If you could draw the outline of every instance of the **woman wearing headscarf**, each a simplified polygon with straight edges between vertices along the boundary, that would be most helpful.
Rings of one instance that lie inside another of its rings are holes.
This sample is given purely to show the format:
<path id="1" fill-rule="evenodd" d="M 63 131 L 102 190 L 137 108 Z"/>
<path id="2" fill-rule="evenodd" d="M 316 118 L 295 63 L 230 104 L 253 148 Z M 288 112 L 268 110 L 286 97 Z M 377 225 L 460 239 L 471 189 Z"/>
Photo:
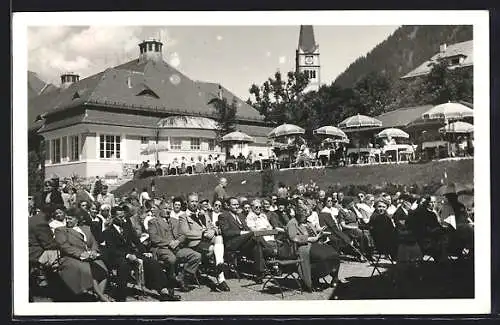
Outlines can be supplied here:
<path id="1" fill-rule="evenodd" d="M 297 245 L 297 251 L 301 261 L 299 272 L 308 292 L 311 292 L 319 287 L 319 278 L 330 274 L 332 277 L 331 286 L 336 287 L 338 280 L 338 274 L 340 266 L 340 261 L 338 252 L 331 246 L 319 243 L 322 235 L 313 225 L 307 222 L 307 218 L 310 214 L 309 208 L 299 200 L 297 206 L 295 216 L 287 223 L 287 230 L 290 240 Z"/>
<path id="2" fill-rule="evenodd" d="M 100 258 L 100 254 L 97 243 L 88 226 L 84 225 L 80 226 L 82 215 L 75 207 L 67 211 L 66 222 L 66 227 L 60 227 L 55 230 L 55 241 L 57 242 L 61 255 L 60 275 L 62 279 L 74 295 L 79 295 L 90 289 L 96 293 L 100 301 L 111 301 L 103 294 L 107 283 L 108 271 L 104 263 Z"/>

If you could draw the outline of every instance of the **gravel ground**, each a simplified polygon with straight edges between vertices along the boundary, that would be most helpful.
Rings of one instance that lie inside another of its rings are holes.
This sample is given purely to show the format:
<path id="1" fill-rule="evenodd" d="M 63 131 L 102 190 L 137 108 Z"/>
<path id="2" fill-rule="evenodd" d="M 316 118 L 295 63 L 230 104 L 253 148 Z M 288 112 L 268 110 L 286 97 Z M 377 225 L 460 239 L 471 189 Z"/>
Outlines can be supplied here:
<path id="1" fill-rule="evenodd" d="M 416 278 L 410 278 L 411 274 L 399 275 L 400 281 L 398 286 L 394 286 L 394 267 L 381 269 L 382 275 L 376 274 L 371 278 L 373 267 L 366 263 L 342 261 L 339 277 L 344 283 L 340 284 L 332 296 L 333 289 L 325 286 L 323 291 L 310 293 L 297 291 L 297 286 L 293 281 L 281 282 L 287 286 L 284 290 L 284 300 L 328 300 L 334 296 L 338 299 L 358 299 L 427 298 L 472 298 L 474 294 L 474 270 L 472 261 L 455 261 L 439 265 L 432 262 L 425 263 L 416 274 Z M 282 300 L 278 287 L 270 283 L 263 292 L 262 285 L 246 278 L 236 279 L 226 277 L 226 281 L 231 289 L 231 292 L 212 292 L 208 286 L 203 284 L 187 293 L 177 292 L 181 297 L 183 301 L 253 301 Z M 151 295 L 132 295 L 128 299 L 132 301 L 152 301 L 157 299 Z M 51 301 L 50 298 L 39 296 L 34 297 L 34 302 L 44 302 Z M 383 261 L 382 266 L 391 265 L 387 261 Z M 330 280 L 328 276 L 325 280 Z"/>

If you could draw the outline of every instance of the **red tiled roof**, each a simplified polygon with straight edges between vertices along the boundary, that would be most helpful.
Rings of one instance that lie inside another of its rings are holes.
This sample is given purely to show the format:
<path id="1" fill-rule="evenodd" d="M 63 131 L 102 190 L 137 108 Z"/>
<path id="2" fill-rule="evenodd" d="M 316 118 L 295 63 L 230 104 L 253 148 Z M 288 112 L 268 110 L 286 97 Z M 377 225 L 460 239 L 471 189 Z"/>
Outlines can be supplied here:
<path id="1" fill-rule="evenodd" d="M 157 62 L 151 61 L 143 62 L 136 59 L 131 61 L 83 79 L 62 90 L 52 92 L 42 99 L 38 96 L 29 102 L 30 122 L 34 116 L 44 113 L 51 114 L 56 112 L 69 110 L 78 106 L 115 107 L 127 111 L 152 111 L 162 113 L 212 117 L 215 112 L 214 108 L 207 103 L 213 96 L 213 89 L 219 87 L 214 83 L 195 82 L 165 62 Z M 238 103 L 237 120 L 263 121 L 263 118 L 254 108 L 237 98 Z M 235 95 L 223 87 L 223 94 L 230 102 Z M 149 95 L 151 91 L 160 98 Z M 142 92 L 145 88 L 148 92 Z"/>

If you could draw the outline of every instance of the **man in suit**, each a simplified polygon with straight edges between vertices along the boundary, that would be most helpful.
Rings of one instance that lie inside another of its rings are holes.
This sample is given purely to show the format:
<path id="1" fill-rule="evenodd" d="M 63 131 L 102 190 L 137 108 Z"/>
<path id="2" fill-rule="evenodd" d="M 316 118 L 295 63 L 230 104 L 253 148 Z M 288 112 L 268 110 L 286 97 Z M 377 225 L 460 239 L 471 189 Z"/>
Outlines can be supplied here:
<path id="1" fill-rule="evenodd" d="M 193 278 L 196 273 L 201 262 L 201 254 L 188 247 L 185 247 L 185 236 L 179 232 L 179 219 L 174 217 L 170 214 L 162 213 L 164 214 L 149 220 L 148 231 L 152 249 L 152 253 L 156 256 L 156 259 L 163 262 L 167 267 L 167 271 L 170 277 L 175 277 L 175 267 L 177 262 L 184 262 L 184 268 L 178 279 L 181 291 L 188 291 L 186 284 L 188 278 Z M 180 212 L 180 202 L 176 206 L 174 201 L 174 211 Z"/>
<path id="2" fill-rule="evenodd" d="M 58 253 L 58 246 L 54 239 L 53 234 L 49 226 L 49 221 L 54 210 L 52 205 L 48 204 L 42 206 L 42 211 L 30 218 L 28 222 L 29 246 L 29 258 L 30 262 L 38 263 L 43 266 L 49 268 L 55 267 L 57 265 Z"/>
<path id="3" fill-rule="evenodd" d="M 407 221 L 409 229 L 415 237 L 424 254 L 428 254 L 432 256 L 435 261 L 446 261 L 449 241 L 447 227 L 441 224 L 439 217 L 435 209 L 437 202 L 435 196 L 427 196 L 423 198 L 423 203 L 411 213 L 410 213 Z"/>
<path id="4" fill-rule="evenodd" d="M 104 257 L 106 263 L 109 269 L 116 269 L 118 274 L 118 290 L 117 301 L 125 301 L 126 297 L 126 290 L 128 277 L 133 267 L 142 260 L 145 278 L 146 287 L 158 291 L 161 301 L 180 301 L 180 296 L 174 294 L 175 279 L 168 278 L 160 264 L 152 258 L 152 254 L 147 252 L 145 248 L 132 228 L 130 221 L 126 218 L 123 208 L 119 206 L 114 206 L 111 211 L 112 217 L 112 225 L 104 231 L 103 236 L 106 243 L 106 249 Z"/>
<path id="5" fill-rule="evenodd" d="M 223 177 L 224 178 L 220 178 L 219 183 L 215 188 L 214 191 L 213 202 L 216 200 L 221 200 L 221 202 L 224 202 L 226 200 L 227 196 L 225 188 L 226 188 L 227 184 L 227 179 Z"/>
<path id="6" fill-rule="evenodd" d="M 186 237 L 186 246 L 202 254 L 202 256 L 207 256 L 213 252 L 215 259 L 216 267 L 216 271 L 218 275 L 216 280 L 217 284 L 214 289 L 217 291 L 231 291 L 225 280 L 223 271 L 224 259 L 224 244 L 216 239 L 218 233 L 218 229 L 213 223 L 207 211 L 198 208 L 199 199 L 197 193 L 190 193 L 188 196 L 188 204 L 186 212 L 179 217 L 179 225 L 180 233 Z"/>
<path id="7" fill-rule="evenodd" d="M 223 212 L 219 217 L 219 226 L 220 226 L 226 249 L 230 251 L 240 251 L 245 255 L 250 255 L 254 261 L 256 280 L 257 283 L 261 283 L 266 270 L 265 260 L 265 256 L 272 256 L 274 253 L 273 249 L 269 247 L 261 237 L 255 237 L 246 224 L 244 220 L 241 220 L 238 214 L 239 204 L 238 199 L 234 197 L 229 198 L 227 203 L 228 211 Z"/>

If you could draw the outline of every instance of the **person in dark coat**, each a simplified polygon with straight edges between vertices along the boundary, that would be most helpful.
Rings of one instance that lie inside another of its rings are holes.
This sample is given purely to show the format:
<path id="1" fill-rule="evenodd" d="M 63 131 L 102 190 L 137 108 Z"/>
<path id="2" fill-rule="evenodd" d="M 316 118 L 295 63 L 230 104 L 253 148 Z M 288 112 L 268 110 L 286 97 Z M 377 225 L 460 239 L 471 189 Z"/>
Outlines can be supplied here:
<path id="1" fill-rule="evenodd" d="M 275 211 L 268 211 L 270 212 L 274 212 L 268 215 L 268 217 L 269 221 L 274 228 L 278 228 L 285 229 L 290 219 L 287 210 L 288 203 L 286 199 L 278 198 L 276 201 L 277 206 L 277 210 Z M 266 216 L 267 214 L 269 212 L 266 212 Z"/>
<path id="2" fill-rule="evenodd" d="M 398 246 L 396 229 L 392 220 L 387 213 L 388 204 L 383 200 L 378 200 L 375 205 L 375 210 L 370 218 L 369 226 L 377 251 L 384 254 L 389 254 L 391 258 L 396 259 Z"/>
<path id="3" fill-rule="evenodd" d="M 42 207 L 41 212 L 40 212 L 30 218 L 28 222 L 29 256 L 29 262 L 36 263 L 48 268 L 55 268 L 58 263 L 58 247 L 57 243 L 54 239 L 53 234 L 49 226 L 49 221 L 54 210 L 51 204 L 47 204 Z"/>
<path id="4" fill-rule="evenodd" d="M 132 269 L 139 266 L 142 259 L 144 274 L 144 278 L 146 287 L 157 291 L 160 295 L 160 300 L 165 301 L 180 301 L 180 296 L 174 294 L 175 279 L 169 279 L 163 271 L 163 267 L 158 262 L 152 258 L 152 254 L 147 252 L 145 248 L 132 228 L 130 221 L 125 216 L 123 208 L 119 206 L 114 206 L 111 211 L 112 217 L 112 224 L 103 234 L 106 245 L 104 258 L 108 268 L 117 270 L 118 278 L 118 293 L 116 299 L 118 301 L 125 301 L 126 297 L 127 280 Z"/>
<path id="5" fill-rule="evenodd" d="M 448 230 L 446 226 L 441 225 L 438 214 L 435 210 L 437 202 L 435 196 L 427 196 L 424 197 L 420 206 L 416 208 L 414 212 L 409 215 L 408 221 L 408 227 L 415 237 L 423 253 L 432 256 L 435 261 L 443 261 L 447 259 L 447 253 L 449 241 L 448 238 Z"/>
<path id="6" fill-rule="evenodd" d="M 64 200 L 63 200 L 61 192 L 58 187 L 58 180 L 53 179 L 53 180 L 46 182 L 46 187 L 43 195 L 41 204 L 50 204 L 55 208 L 64 208 Z"/>
<path id="7" fill-rule="evenodd" d="M 92 222 L 92 216 L 90 210 L 90 202 L 85 200 L 80 202 L 78 206 L 80 208 L 76 211 L 81 214 L 80 219 L 80 224 L 90 226 Z"/>
<path id="8" fill-rule="evenodd" d="M 457 193 L 448 193 L 444 195 L 447 201 L 446 207 L 448 211 L 441 211 L 441 218 L 445 219 L 451 215 L 455 216 L 456 229 L 448 228 L 450 231 L 450 248 L 453 248 L 454 253 L 459 256 L 461 255 L 464 249 L 473 250 L 474 244 L 474 225 L 464 204 L 459 201 Z"/>
<path id="9" fill-rule="evenodd" d="M 67 211 L 66 222 L 66 227 L 60 227 L 56 228 L 54 235 L 61 253 L 61 264 L 59 273 L 64 282 L 74 295 L 79 295 L 91 288 L 96 293 L 100 301 L 110 301 L 104 294 L 107 282 L 108 271 L 100 256 L 98 245 L 88 226 L 79 226 L 79 222 L 82 217 L 77 208 L 73 208 Z"/>
<path id="10" fill-rule="evenodd" d="M 225 247 L 227 251 L 240 251 L 242 254 L 251 256 L 254 262 L 255 272 L 256 277 L 255 279 L 256 283 L 261 283 L 266 269 L 265 260 L 265 256 L 271 256 L 274 254 L 274 250 L 266 244 L 262 237 L 255 237 L 246 224 L 238 215 L 239 203 L 237 198 L 232 197 L 227 200 L 228 211 L 223 212 L 219 217 L 219 226 L 221 230 Z"/>
<path id="11" fill-rule="evenodd" d="M 269 199 L 263 199 L 262 202 L 263 213 L 265 214 L 269 222 L 272 226 L 273 228 L 277 230 L 281 233 L 284 233 L 286 225 L 287 224 L 283 225 L 279 217 L 275 211 L 271 211 L 271 200 Z"/>
<path id="12" fill-rule="evenodd" d="M 396 228 L 398 244 L 398 263 L 416 263 L 422 259 L 422 253 L 418 245 L 416 237 L 411 230 L 412 224 L 411 226 L 412 219 L 410 215 L 415 212 L 411 209 L 411 197 L 407 194 L 403 194 L 400 196 L 401 204 L 396 210 L 393 215 L 393 220 Z"/>

